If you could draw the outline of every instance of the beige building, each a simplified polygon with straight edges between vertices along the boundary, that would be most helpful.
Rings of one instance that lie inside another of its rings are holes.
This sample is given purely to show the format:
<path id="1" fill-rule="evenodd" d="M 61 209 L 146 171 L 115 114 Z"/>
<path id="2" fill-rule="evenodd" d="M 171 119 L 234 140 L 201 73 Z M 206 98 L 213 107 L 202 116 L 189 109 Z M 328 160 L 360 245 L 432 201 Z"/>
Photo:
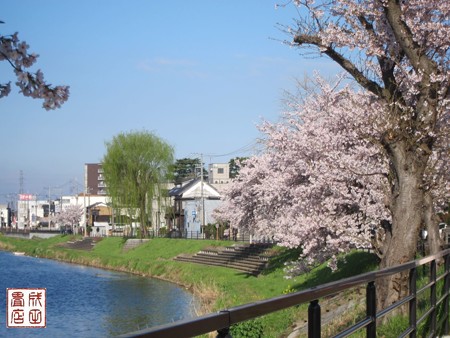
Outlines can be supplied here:
<path id="1" fill-rule="evenodd" d="M 229 168 L 229 164 L 227 163 L 216 163 L 212 164 L 209 164 L 209 176 L 208 183 L 211 184 L 226 184 L 230 182 Z"/>
<path id="2" fill-rule="evenodd" d="M 220 192 L 223 192 L 224 188 L 227 187 L 231 180 L 229 170 L 229 163 L 212 163 L 214 164 L 209 164 L 209 168 L 208 183 Z"/>

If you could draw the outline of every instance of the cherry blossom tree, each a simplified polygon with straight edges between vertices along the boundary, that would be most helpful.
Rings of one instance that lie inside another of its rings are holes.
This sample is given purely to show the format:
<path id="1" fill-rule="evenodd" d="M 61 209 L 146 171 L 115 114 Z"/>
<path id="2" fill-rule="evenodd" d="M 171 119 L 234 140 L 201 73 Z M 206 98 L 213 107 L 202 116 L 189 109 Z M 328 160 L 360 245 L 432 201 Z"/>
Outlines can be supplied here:
<path id="1" fill-rule="evenodd" d="M 389 201 L 393 198 L 389 179 L 390 172 L 389 155 L 382 143 L 384 133 L 391 128 L 390 109 L 371 92 L 364 91 L 356 92 L 349 86 L 342 87 L 339 79 L 333 86 L 318 77 L 313 88 L 304 98 L 293 100 L 292 110 L 283 115 L 282 122 L 274 124 L 266 122 L 259 128 L 265 133 L 266 152 L 262 155 L 248 159 L 225 195 L 224 203 L 218 211 L 216 217 L 230 221 L 231 225 L 262 235 L 271 237 L 287 247 L 299 247 L 303 250 L 301 260 L 294 265 L 291 274 L 303 270 L 304 263 L 313 264 L 332 258 L 330 266 L 334 267 L 337 255 L 355 248 L 372 248 L 381 260 L 389 249 L 387 240 L 393 226 L 392 212 Z M 447 160 L 449 127 L 448 121 L 443 123 L 427 168 L 427 173 L 424 177 L 426 188 L 429 215 L 436 215 L 435 211 L 444 206 L 450 197 L 449 190 L 450 180 Z M 436 224 L 431 216 L 430 221 L 434 230 Z M 439 243 L 437 236 L 433 243 Z"/>
<path id="2" fill-rule="evenodd" d="M 328 57 L 339 65 L 366 91 L 373 94 L 387 109 L 390 128 L 385 131 L 380 140 L 388 157 L 388 182 L 390 191 L 388 205 L 392 215 L 392 223 L 385 235 L 385 248 L 381 263 L 382 267 L 392 266 L 412 259 L 416 250 L 417 238 L 425 217 L 427 190 L 427 170 L 439 132 L 440 121 L 448 121 L 449 107 L 449 67 L 450 27 L 448 19 L 450 15 L 450 2 L 437 0 L 338 0 L 334 1 L 294 0 L 300 16 L 294 27 L 287 27 L 287 31 L 292 35 L 291 45 L 302 50 L 309 50 Z M 406 275 L 383 280 L 379 295 L 382 305 L 391 304 L 401 294 L 405 294 Z M 446 154 L 448 159 L 448 143 Z"/>
<path id="3" fill-rule="evenodd" d="M 28 52 L 29 47 L 27 43 L 19 40 L 17 32 L 12 35 L 0 35 L 0 61 L 6 61 L 11 65 L 17 78 L 16 85 L 20 88 L 20 92 L 25 96 L 44 100 L 43 106 L 46 110 L 50 110 L 58 108 L 68 99 L 69 93 L 69 86 L 53 86 L 45 82 L 43 72 L 38 69 L 35 73 L 25 70 L 32 66 L 38 58 L 37 54 Z M 11 82 L 0 83 L 0 98 L 7 96 L 11 90 Z"/>
<path id="4" fill-rule="evenodd" d="M 83 207 L 79 205 L 69 205 L 65 207 L 64 207 L 61 212 L 57 213 L 53 218 L 53 221 L 61 226 L 64 226 L 69 225 L 72 231 L 73 231 L 75 225 L 80 223 L 83 213 Z"/>
<path id="5" fill-rule="evenodd" d="M 264 123 L 260 128 L 266 135 L 265 141 L 266 151 L 263 155 L 248 159 L 225 196 L 225 202 L 218 212 L 220 218 L 230 220 L 232 225 L 266 236 L 272 237 L 283 245 L 290 247 L 302 247 L 302 256 L 310 264 L 321 262 L 353 248 L 376 248 L 381 256 L 381 246 L 374 235 L 380 226 L 392 220 L 384 201 L 388 183 L 387 177 L 388 169 L 386 158 L 378 145 L 373 141 L 381 129 L 382 121 L 377 116 L 378 107 L 372 95 L 354 92 L 348 87 L 337 89 L 338 82 L 332 86 L 317 78 L 317 91 L 309 95 L 303 102 L 295 106 L 293 111 L 284 114 L 282 122 L 274 124 Z"/>

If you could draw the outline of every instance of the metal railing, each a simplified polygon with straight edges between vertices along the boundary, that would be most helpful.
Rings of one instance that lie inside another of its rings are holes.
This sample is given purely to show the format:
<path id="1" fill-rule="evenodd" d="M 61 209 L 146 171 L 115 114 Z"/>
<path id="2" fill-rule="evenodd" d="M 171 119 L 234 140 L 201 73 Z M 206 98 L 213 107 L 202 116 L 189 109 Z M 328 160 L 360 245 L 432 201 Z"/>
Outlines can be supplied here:
<path id="1" fill-rule="evenodd" d="M 164 325 L 125 334 L 119 337 L 192 337 L 211 332 L 217 331 L 217 337 L 231 337 L 229 330 L 232 325 L 301 304 L 309 303 L 308 312 L 308 338 L 321 338 L 321 309 L 319 300 L 324 297 L 330 296 L 361 285 L 366 285 L 366 310 L 364 318 L 340 332 L 333 337 L 346 337 L 359 330 L 365 330 L 366 337 L 374 338 L 377 334 L 377 321 L 402 306 L 408 306 L 409 312 L 409 326 L 397 337 L 416 337 L 418 333 L 418 327 L 427 320 L 429 324 L 428 337 L 436 337 L 440 334 L 449 334 L 450 249 L 446 249 L 434 255 L 393 267 L 367 273 L 322 285 L 305 290 L 257 302 L 222 310 L 218 312 L 188 320 L 184 320 Z M 409 272 L 409 294 L 386 308 L 377 310 L 376 298 L 376 280 L 384 277 Z M 417 319 L 418 307 L 418 297 L 429 291 L 429 306 L 422 310 L 424 315 Z M 427 266 L 429 270 L 429 279 L 424 287 L 418 288 L 418 268 Z M 444 259 L 443 271 L 439 276 L 437 273 L 437 261 Z M 437 297 L 437 284 L 442 283 L 441 298 Z M 440 314 L 438 319 L 438 309 Z"/>
<path id="2" fill-rule="evenodd" d="M 258 237 L 252 236 L 248 233 L 244 232 L 240 232 L 234 236 L 222 236 L 224 235 L 217 236 L 214 234 L 205 234 L 204 232 L 196 231 L 176 231 L 156 230 L 152 229 L 148 231 L 146 238 L 166 238 L 181 239 L 204 240 L 218 240 L 234 242 L 244 242 L 267 243 L 273 243 L 273 240 L 265 237 Z M 129 229 L 122 229 L 118 230 L 116 229 L 111 231 L 110 231 L 108 236 L 113 237 L 139 238 L 138 232 L 135 228 L 132 233 Z"/>
<path id="3" fill-rule="evenodd" d="M 7 227 L 0 227 L 0 232 L 3 233 L 18 233 L 27 234 L 30 232 L 30 228 L 25 228 Z"/>
<path id="4" fill-rule="evenodd" d="M 28 227 L 24 228 L 6 227 L 0 227 L 0 233 L 7 234 L 25 234 L 27 235 L 31 233 L 53 233 L 58 234 L 62 232 L 58 229 L 38 228 L 32 228 Z"/>

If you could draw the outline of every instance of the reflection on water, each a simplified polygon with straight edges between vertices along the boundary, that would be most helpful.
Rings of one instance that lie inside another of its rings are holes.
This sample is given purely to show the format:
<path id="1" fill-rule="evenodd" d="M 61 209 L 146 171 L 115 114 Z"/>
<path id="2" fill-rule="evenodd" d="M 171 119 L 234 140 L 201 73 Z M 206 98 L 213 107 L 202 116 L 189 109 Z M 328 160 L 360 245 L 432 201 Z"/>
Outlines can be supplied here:
<path id="1" fill-rule="evenodd" d="M 68 264 L 44 259 L 21 256 L 16 256 L 6 252 L 0 252 L 0 287 L 5 291 L 1 291 L 0 324 L 0 337 L 109 337 L 194 316 L 193 311 L 193 298 L 191 294 L 176 285 L 158 280 L 121 273 L 113 272 L 87 267 Z M 42 287 L 47 289 L 47 329 L 6 329 L 6 307 L 5 302 L 6 288 L 33 288 Z"/>

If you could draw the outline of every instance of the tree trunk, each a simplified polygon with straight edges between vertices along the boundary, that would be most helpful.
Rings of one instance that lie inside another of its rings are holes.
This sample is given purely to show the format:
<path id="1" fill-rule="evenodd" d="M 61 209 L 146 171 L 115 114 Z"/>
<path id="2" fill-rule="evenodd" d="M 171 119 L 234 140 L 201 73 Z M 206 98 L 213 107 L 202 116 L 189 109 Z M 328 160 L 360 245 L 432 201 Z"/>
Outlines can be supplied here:
<path id="1" fill-rule="evenodd" d="M 424 221 L 425 227 L 428 233 L 427 240 L 426 238 L 427 247 L 426 254 L 429 255 L 435 254 L 441 250 L 442 241 L 440 237 L 439 232 L 438 224 L 439 222 L 433 206 L 433 201 L 430 191 L 426 191 L 424 198 L 425 205 L 424 216 Z"/>
<path id="2" fill-rule="evenodd" d="M 140 206 L 139 210 L 140 220 L 140 236 L 138 236 L 142 239 L 147 237 L 147 229 L 146 225 L 147 221 L 146 204 L 146 199 L 145 197 L 140 199 Z"/>
<path id="3" fill-rule="evenodd" d="M 380 268 L 391 267 L 413 260 L 416 252 L 420 229 L 423 218 L 424 195 L 423 188 L 423 178 L 424 170 L 427 160 L 424 155 L 419 155 L 413 147 L 409 147 L 403 142 L 397 142 L 389 145 L 388 149 L 391 163 L 391 195 L 390 208 L 392 215 L 392 225 L 390 237 L 383 249 L 384 255 L 381 261 Z M 408 272 L 405 273 L 383 278 L 378 283 L 378 309 L 385 308 L 405 296 L 408 292 Z"/>

